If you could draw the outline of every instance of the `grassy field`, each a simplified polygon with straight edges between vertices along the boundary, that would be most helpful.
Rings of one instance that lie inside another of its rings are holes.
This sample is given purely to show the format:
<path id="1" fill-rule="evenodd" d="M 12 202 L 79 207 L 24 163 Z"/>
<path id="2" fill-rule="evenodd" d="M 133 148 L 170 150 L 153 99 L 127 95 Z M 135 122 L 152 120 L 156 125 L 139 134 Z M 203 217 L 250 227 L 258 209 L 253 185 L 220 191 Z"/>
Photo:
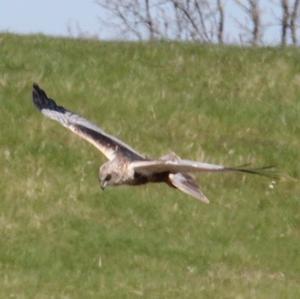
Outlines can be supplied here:
<path id="1" fill-rule="evenodd" d="M 244 49 L 233 47 L 215 47 L 169 43 L 127 43 L 58 39 L 36 36 L 25 37 L 3 34 L 0 37 L 0 165 L 1 169 L 0 192 L 0 298 L 261 298 L 300 298 L 300 49 Z M 142 152 L 155 157 L 174 151 L 182 157 L 229 165 L 237 165 L 249 162 L 256 166 L 275 164 L 283 177 L 275 183 L 267 178 L 233 174 L 216 174 L 202 175 L 199 179 L 203 191 L 211 201 L 211 205 L 205 205 L 164 185 L 151 185 L 139 188 L 121 187 L 101 191 L 97 180 L 98 166 L 106 160 L 96 149 L 39 113 L 31 103 L 31 82 L 37 82 L 54 98 L 66 107 L 83 115 Z"/>

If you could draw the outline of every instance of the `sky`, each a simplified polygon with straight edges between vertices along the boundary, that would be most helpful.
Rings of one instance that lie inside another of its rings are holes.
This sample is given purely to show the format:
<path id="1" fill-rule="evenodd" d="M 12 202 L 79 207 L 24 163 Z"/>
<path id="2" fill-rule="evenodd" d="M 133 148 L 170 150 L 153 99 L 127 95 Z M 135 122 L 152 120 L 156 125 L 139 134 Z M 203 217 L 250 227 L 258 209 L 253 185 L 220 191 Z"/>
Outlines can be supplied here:
<path id="1" fill-rule="evenodd" d="M 80 25 L 82 31 L 87 31 L 92 35 L 100 33 L 100 26 L 98 18 L 101 14 L 101 12 L 96 5 L 94 1 L 86 0 L 0 0 L 0 31 L 5 31 L 28 34 L 29 33 L 43 33 L 49 35 L 68 35 L 68 26 L 76 30 L 76 23 Z"/>
<path id="2" fill-rule="evenodd" d="M 105 19 L 110 18 L 108 14 L 97 6 L 94 0 L 0 0 L 0 32 L 11 32 L 23 34 L 42 33 L 47 35 L 64 36 L 72 35 L 77 36 L 80 32 L 90 36 L 96 36 L 102 39 L 115 39 L 120 38 L 117 31 L 111 26 L 102 24 L 99 19 Z M 234 1 L 227 0 L 226 8 L 225 37 L 232 42 L 238 42 L 239 38 L 238 29 L 239 26 L 235 20 L 241 13 L 238 7 L 234 5 Z M 278 38 L 278 27 L 269 24 L 277 19 L 273 16 L 281 12 L 274 5 L 271 9 L 269 5 L 273 0 L 260 0 L 263 10 L 266 15 L 265 22 L 269 25 L 265 32 L 265 38 L 268 43 L 274 43 Z"/>

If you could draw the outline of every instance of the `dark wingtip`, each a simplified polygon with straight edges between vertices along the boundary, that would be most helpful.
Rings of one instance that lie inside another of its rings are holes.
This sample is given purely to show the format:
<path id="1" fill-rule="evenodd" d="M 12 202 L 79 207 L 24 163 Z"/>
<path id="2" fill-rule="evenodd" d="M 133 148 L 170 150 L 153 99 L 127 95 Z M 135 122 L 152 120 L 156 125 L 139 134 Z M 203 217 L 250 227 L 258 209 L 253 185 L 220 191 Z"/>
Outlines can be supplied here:
<path id="1" fill-rule="evenodd" d="M 33 83 L 32 96 L 33 102 L 35 105 L 40 111 L 44 109 L 48 109 L 63 112 L 63 114 L 66 110 L 62 107 L 57 105 L 54 100 L 53 100 L 47 96 L 46 92 L 41 88 L 39 86 L 37 83 Z"/>
<path id="2" fill-rule="evenodd" d="M 33 85 L 33 89 L 39 89 L 39 85 L 36 83 L 34 81 L 32 87 Z"/>
<path id="3" fill-rule="evenodd" d="M 33 102 L 38 109 L 41 110 L 44 108 L 46 103 L 48 99 L 46 93 L 41 89 L 37 83 L 33 83 L 32 97 L 33 101 Z"/>

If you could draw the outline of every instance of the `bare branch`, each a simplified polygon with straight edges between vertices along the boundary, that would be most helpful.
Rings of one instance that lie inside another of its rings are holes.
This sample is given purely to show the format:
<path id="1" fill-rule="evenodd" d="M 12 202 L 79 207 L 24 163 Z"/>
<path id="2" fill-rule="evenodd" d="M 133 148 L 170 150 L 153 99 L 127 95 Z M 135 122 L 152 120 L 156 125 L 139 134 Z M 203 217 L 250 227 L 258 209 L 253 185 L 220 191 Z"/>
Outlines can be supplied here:
<path id="1" fill-rule="evenodd" d="M 176 37 L 179 41 L 182 37 L 183 29 L 183 20 L 179 9 L 176 2 L 172 1 L 174 11 L 175 15 L 176 31 Z"/>
<path id="2" fill-rule="evenodd" d="M 110 0 L 95 0 L 98 5 L 108 11 L 112 16 L 121 31 L 131 35 L 138 39 L 147 39 L 152 40 L 158 38 L 166 38 L 171 37 L 180 40 L 185 39 L 203 42 L 216 42 L 223 43 L 224 25 L 224 15 L 223 0 L 212 1 L 206 0 Z"/>
<path id="3" fill-rule="evenodd" d="M 282 15 L 281 26 L 282 31 L 281 32 L 281 45 L 284 46 L 286 45 L 287 41 L 287 31 L 289 27 L 289 20 L 290 16 L 289 9 L 288 0 L 281 0 Z"/>
<path id="4" fill-rule="evenodd" d="M 261 12 L 259 4 L 259 0 L 248 0 L 245 2 L 241 2 L 240 0 L 236 0 L 236 2 L 246 14 L 251 21 L 252 25 L 252 29 L 247 28 L 247 26 L 243 25 L 244 30 L 250 33 L 251 33 L 251 39 L 250 41 L 253 46 L 257 46 L 261 41 L 262 37 L 262 29 L 261 16 Z M 239 20 L 238 23 L 240 24 Z"/>
<path id="5" fill-rule="evenodd" d="M 153 40 L 154 38 L 154 31 L 152 19 L 150 11 L 149 2 L 149 0 L 145 0 L 146 16 L 145 22 L 146 22 L 149 32 L 149 36 L 150 40 Z"/>
<path id="6" fill-rule="evenodd" d="M 299 14 L 299 10 L 300 0 L 295 0 L 294 3 L 292 10 L 290 14 L 290 26 L 291 34 L 293 45 L 297 45 L 297 28 L 296 21 Z"/>
<path id="7" fill-rule="evenodd" d="M 186 1 L 186 3 L 185 3 L 182 1 L 172 0 L 172 1 L 177 8 L 178 9 L 182 12 L 185 17 L 189 22 L 193 29 L 193 32 L 191 32 L 191 36 L 194 40 L 195 38 L 195 33 L 198 37 L 198 39 L 203 40 L 205 40 L 205 38 L 203 34 L 203 32 L 201 32 L 199 27 L 196 22 L 192 16 L 190 9 L 190 1 Z"/>
<path id="8" fill-rule="evenodd" d="M 219 17 L 218 26 L 218 40 L 219 44 L 223 44 L 224 42 L 224 21 L 225 23 L 224 5 L 222 0 L 217 0 L 217 8 Z"/>
<path id="9" fill-rule="evenodd" d="M 195 9 L 198 14 L 200 23 L 202 28 L 202 33 L 206 40 L 211 42 L 211 40 L 209 36 L 204 17 L 202 9 L 203 10 L 203 3 L 201 7 L 198 1 L 194 1 Z"/>
<path id="10" fill-rule="evenodd" d="M 261 23 L 260 12 L 259 7 L 258 0 L 250 0 L 249 3 L 251 8 L 251 12 L 253 23 L 253 29 L 252 33 L 253 39 L 253 45 L 258 45 L 261 35 Z"/>

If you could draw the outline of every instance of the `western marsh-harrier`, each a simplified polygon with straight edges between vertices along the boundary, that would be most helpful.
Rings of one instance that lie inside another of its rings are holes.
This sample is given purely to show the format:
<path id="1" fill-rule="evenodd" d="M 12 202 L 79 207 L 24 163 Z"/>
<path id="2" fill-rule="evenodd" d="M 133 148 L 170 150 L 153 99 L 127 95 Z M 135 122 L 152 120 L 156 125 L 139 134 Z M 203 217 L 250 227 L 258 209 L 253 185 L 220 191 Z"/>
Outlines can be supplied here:
<path id="1" fill-rule="evenodd" d="M 108 186 L 125 185 L 140 185 L 152 182 L 162 182 L 180 190 L 205 203 L 209 203 L 208 199 L 201 191 L 197 183 L 189 173 L 200 172 L 240 172 L 254 174 L 267 175 L 264 171 L 267 167 L 253 169 L 242 167 L 226 167 L 222 165 L 218 165 L 188 160 L 183 160 L 173 153 L 164 156 L 156 160 L 150 159 L 139 153 L 129 146 L 116 138 L 106 133 L 101 129 L 82 117 L 56 104 L 54 100 L 48 97 L 44 90 L 40 88 L 37 84 L 33 84 L 33 101 L 37 108 L 46 116 L 57 121 L 62 125 L 92 144 L 105 155 L 108 161 L 101 166 L 99 170 L 99 177 L 101 188 L 103 189 Z"/>

